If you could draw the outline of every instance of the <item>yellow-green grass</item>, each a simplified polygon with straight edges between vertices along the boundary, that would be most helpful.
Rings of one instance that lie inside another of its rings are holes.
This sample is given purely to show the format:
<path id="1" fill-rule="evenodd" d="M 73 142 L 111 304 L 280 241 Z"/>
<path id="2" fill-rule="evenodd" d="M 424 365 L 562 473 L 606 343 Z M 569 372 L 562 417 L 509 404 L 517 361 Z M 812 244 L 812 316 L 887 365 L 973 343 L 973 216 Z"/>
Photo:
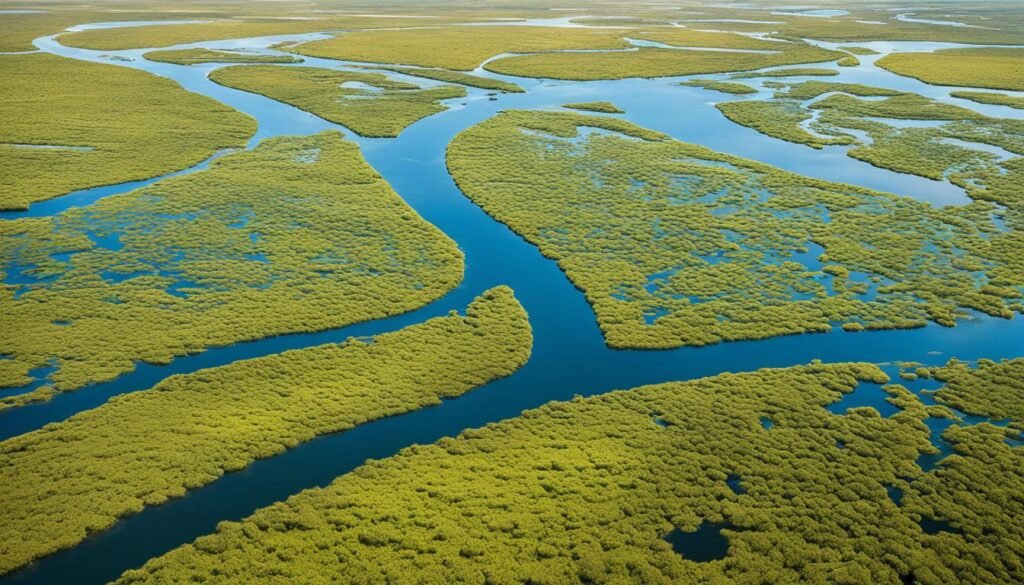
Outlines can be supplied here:
<path id="1" fill-rule="evenodd" d="M 760 39 L 738 34 L 726 32 L 715 32 L 677 28 L 666 29 L 647 29 L 623 32 L 621 34 L 630 38 L 654 41 L 677 47 L 700 47 L 745 50 L 784 51 L 794 48 L 799 43 L 786 43 Z"/>
<path id="2" fill-rule="evenodd" d="M 875 63 L 879 66 L 900 75 L 913 77 L 929 84 L 974 87 L 993 89 L 1024 91 L 1024 49 L 1016 48 L 978 48 L 976 49 L 949 49 L 926 53 L 894 53 L 881 58 Z"/>
<path id="3" fill-rule="evenodd" d="M 621 120 L 565 112 L 508 111 L 459 134 L 448 149 L 448 167 L 462 191 L 492 216 L 506 224 L 551 257 L 588 298 L 609 345 L 620 348 L 667 348 L 808 332 L 919 327 L 930 321 L 953 327 L 962 308 L 969 308 L 1006 318 L 1023 311 L 1024 272 L 1019 253 L 1024 233 L 1017 229 L 1002 230 L 991 217 L 994 207 L 987 203 L 938 209 L 923 201 L 815 179 L 671 139 Z M 1007 226 L 1019 226 L 1020 212 L 1007 211 Z"/>
<path id="4" fill-rule="evenodd" d="M 365 62 L 412 65 L 466 71 L 474 69 L 487 59 L 503 53 L 550 51 L 566 49 L 611 49 L 628 47 L 628 43 L 621 38 L 623 31 L 615 29 L 596 29 L 517 26 L 448 26 L 444 27 L 398 30 L 362 31 L 341 34 L 335 38 L 309 42 L 290 48 L 292 52 L 317 57 Z"/>
<path id="5" fill-rule="evenodd" d="M 151 61 L 165 62 L 182 65 L 188 65 L 210 63 L 295 63 L 302 59 L 289 55 L 273 55 L 243 52 L 196 48 L 192 49 L 150 51 L 142 56 Z"/>
<path id="6" fill-rule="evenodd" d="M 829 145 L 854 144 L 856 139 L 846 135 L 827 136 L 809 132 L 801 124 L 810 119 L 813 115 L 798 104 L 790 101 L 742 101 L 719 103 L 715 107 L 720 110 L 724 116 L 734 123 L 752 128 L 768 136 L 821 149 Z"/>
<path id="7" fill-rule="evenodd" d="M 46 399 L 55 391 L 69 391 L 131 371 L 136 362 L 167 363 L 176 357 L 216 346 L 292 332 L 317 331 L 411 311 L 443 295 L 461 280 L 464 260 L 455 243 L 416 214 L 362 158 L 357 146 L 334 131 L 306 137 L 280 137 L 263 142 L 254 150 L 221 157 L 208 170 L 161 181 L 142 189 L 48 217 L 0 222 L 0 281 L 19 268 L 28 282 L 0 286 L 0 352 L 11 359 L 0 360 L 0 387 L 28 384 L 28 371 L 52 362 L 58 369 L 38 392 L 4 397 L 0 408 Z"/>
<path id="8" fill-rule="evenodd" d="M 664 27 L 671 26 L 671 21 L 638 17 L 622 17 L 608 16 L 606 17 L 586 17 L 574 18 L 570 21 L 574 24 L 599 27 L 647 27 L 651 26 Z"/>
<path id="9" fill-rule="evenodd" d="M 990 425 L 951 428 L 945 435 L 958 451 L 935 471 L 924 473 L 915 462 L 920 454 L 934 451 L 924 419 L 951 414 L 942 407 L 928 407 L 901 385 L 884 387 L 899 412 L 884 419 L 873 408 L 854 408 L 835 415 L 825 408 L 860 384 L 886 382 L 886 375 L 868 363 L 805 366 L 668 383 L 543 406 L 515 418 L 364 465 L 321 489 L 310 489 L 241 520 L 219 524 L 217 531 L 123 574 L 117 585 L 181 583 L 448 583 L 645 584 L 814 583 L 898 585 L 911 582 L 926 585 L 1016 583 L 1024 579 L 1019 549 L 1011 545 L 1023 540 L 1024 456 L 1004 442 L 1003 430 Z M 696 562 L 687 547 L 677 554 L 664 538 L 675 531 L 692 532 L 704 523 L 721 525 L 729 546 L 722 561 Z M 921 527 L 926 518 L 949 522 L 949 528 L 934 534 Z M 894 487 L 903 492 L 898 504 L 887 493 Z"/>
<path id="10" fill-rule="evenodd" d="M 526 92 L 521 87 L 513 83 L 501 80 L 469 74 L 463 72 L 432 68 L 391 66 L 368 66 L 368 68 L 390 71 L 407 75 L 495 91 L 511 93 L 521 93 Z"/>
<path id="11" fill-rule="evenodd" d="M 343 16 L 322 16 L 304 20 L 244 19 L 226 19 L 195 23 L 152 26 L 139 26 L 89 30 L 61 35 L 60 40 L 65 46 L 98 50 L 118 50 L 144 48 L 158 48 L 198 42 L 242 38 L 323 32 L 342 30 L 400 27 L 417 27 L 446 22 L 443 17 L 438 19 Z"/>
<path id="12" fill-rule="evenodd" d="M 786 68 L 764 71 L 759 71 L 736 74 L 729 77 L 732 79 L 768 78 L 773 78 L 799 76 L 835 76 L 839 74 L 838 70 L 825 68 Z"/>
<path id="13" fill-rule="evenodd" d="M 758 53 L 647 48 L 630 51 L 542 53 L 501 58 L 487 63 L 485 68 L 496 73 L 526 77 L 587 80 L 677 76 L 754 70 L 772 66 L 831 61 L 840 58 L 841 54 L 800 43 L 794 43 L 775 53 Z"/>
<path id="14" fill-rule="evenodd" d="M 856 84 L 808 81 L 796 84 L 778 84 L 779 89 L 771 100 L 724 103 L 716 105 L 730 120 L 773 137 L 818 148 L 830 144 L 850 144 L 848 155 L 879 167 L 938 180 L 947 179 L 965 189 L 972 198 L 995 201 L 1021 209 L 1024 202 L 1020 188 L 1024 159 L 1012 158 L 1005 160 L 985 150 L 985 143 L 1024 157 L 1024 121 L 990 118 L 969 109 L 914 94 Z M 895 122 L 900 119 L 939 121 L 939 126 L 899 128 Z M 802 124 L 811 118 L 815 109 L 819 115 L 811 124 L 812 134 Z M 857 138 L 850 130 L 864 131 L 870 139 Z M 978 147 L 949 141 L 953 139 L 979 143 Z M 827 94 L 834 93 L 809 104 L 805 102 Z M 858 100 L 858 96 L 884 99 Z"/>
<path id="15" fill-rule="evenodd" d="M 998 105 L 1005 106 L 1017 109 L 1024 109 L 1024 97 L 1014 96 L 1004 94 L 988 92 L 960 91 L 953 91 L 950 95 L 957 98 L 970 100 L 979 103 L 990 105 Z"/>
<path id="16" fill-rule="evenodd" d="M 58 33 L 70 26 L 95 22 L 153 20 L 178 20 L 182 18 L 182 14 L 166 11 L 126 10 L 111 11 L 103 8 L 96 9 L 56 7 L 52 5 L 43 5 L 26 9 L 40 11 L 25 13 L 0 13 L 0 29 L 3 33 L 0 37 L 0 52 L 24 52 L 36 49 L 32 41 L 40 37 Z"/>
<path id="17" fill-rule="evenodd" d="M 974 369 L 961 361 L 953 360 L 940 368 L 926 368 L 922 373 L 927 377 L 941 381 L 944 385 L 935 394 L 936 401 L 966 413 L 988 417 L 997 420 L 1008 421 L 1009 425 L 1018 429 L 1024 429 L 1024 358 L 1008 361 L 996 362 L 989 360 L 980 360 Z"/>
<path id="18" fill-rule="evenodd" d="M 700 87 L 711 90 L 737 95 L 750 94 L 757 93 L 757 89 L 745 84 L 727 81 L 706 79 L 693 79 L 681 83 L 681 85 L 696 87 Z"/>
<path id="19" fill-rule="evenodd" d="M 958 43 L 1015 45 L 1024 43 L 1024 30 L 1020 26 L 1020 20 L 1006 20 L 1001 22 L 997 19 L 990 20 L 985 28 L 956 27 L 902 22 L 888 19 L 885 25 L 858 23 L 856 19 L 844 18 L 807 18 L 795 17 L 786 19 L 785 25 L 769 25 L 768 29 L 792 38 L 805 38 L 844 43 L 892 40 L 901 41 L 928 41 Z"/>
<path id="20" fill-rule="evenodd" d="M 566 108 L 584 111 L 603 113 L 619 114 L 624 112 L 611 102 L 603 101 L 597 101 L 595 102 L 580 102 L 563 104 L 563 107 Z"/>
<path id="21" fill-rule="evenodd" d="M 879 52 L 867 47 L 851 46 L 842 46 L 844 47 L 839 47 L 839 49 L 852 54 L 860 56 L 866 56 L 875 55 L 879 54 Z"/>
<path id="22" fill-rule="evenodd" d="M 113 525 L 118 519 L 210 483 L 227 472 L 241 470 L 257 459 L 270 457 L 321 435 L 344 431 L 373 420 L 439 404 L 442 398 L 453 398 L 494 379 L 508 375 L 526 362 L 532 345 L 528 318 L 508 287 L 499 287 L 485 293 L 470 305 L 464 317 L 453 313 L 364 342 L 360 339 L 292 351 L 168 378 L 149 390 L 126 395 L 59 423 L 0 443 L 0 570 L 2 575 L 41 557 L 71 546 Z"/>
<path id="23" fill-rule="evenodd" d="M 214 100 L 184 90 L 177 83 L 143 72 L 111 65 L 97 64 L 43 54 L 0 55 L 0 146 L 0 209 L 24 209 L 31 203 L 86 188 L 148 178 L 199 163 L 220 149 L 244 146 L 257 127 L 254 120 Z"/>
<path id="24" fill-rule="evenodd" d="M 233 66 L 215 70 L 209 76 L 212 81 L 230 87 L 260 94 L 305 110 L 329 121 L 343 125 L 360 135 L 374 137 L 394 137 L 415 121 L 447 109 L 440 101 L 466 96 L 465 90 L 457 86 L 445 86 L 423 89 L 416 85 L 391 79 L 384 74 L 355 71 L 341 71 L 310 67 L 254 66 Z"/>

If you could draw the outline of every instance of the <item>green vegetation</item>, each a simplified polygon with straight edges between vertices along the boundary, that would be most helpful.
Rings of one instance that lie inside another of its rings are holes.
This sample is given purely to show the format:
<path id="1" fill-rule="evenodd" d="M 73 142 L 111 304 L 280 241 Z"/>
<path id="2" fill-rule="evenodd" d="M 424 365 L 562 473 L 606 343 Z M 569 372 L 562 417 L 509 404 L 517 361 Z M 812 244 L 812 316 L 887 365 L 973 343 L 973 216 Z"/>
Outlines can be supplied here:
<path id="1" fill-rule="evenodd" d="M 937 42 L 1012 45 L 1024 44 L 1024 28 L 1020 19 L 1012 20 L 1006 18 L 1004 9 L 997 20 L 989 20 L 984 27 L 975 28 L 911 23 L 889 19 L 890 13 L 885 13 L 886 23 L 882 25 L 864 23 L 852 18 L 788 18 L 785 25 L 768 25 L 767 29 L 789 38 L 810 38 L 825 41 L 848 43 L 889 40 L 906 41 L 933 41 Z M 1004 26 L 1003 31 L 995 27 L 996 23 Z"/>
<path id="2" fill-rule="evenodd" d="M 142 56 L 151 61 L 165 62 L 182 65 L 189 65 L 207 63 L 299 63 L 301 59 L 288 55 L 271 55 L 239 51 L 217 50 L 195 48 L 193 49 L 169 50 L 149 51 Z"/>
<path id="3" fill-rule="evenodd" d="M 860 56 L 865 56 L 876 55 L 880 53 L 872 49 L 866 47 L 852 46 L 839 47 L 839 49 L 849 53 Z"/>
<path id="4" fill-rule="evenodd" d="M 51 4 L 44 8 L 32 8 L 37 11 L 0 13 L 0 30 L 4 31 L 0 38 L 0 52 L 28 52 L 36 49 L 32 41 L 40 37 L 58 33 L 71 26 L 95 22 L 177 19 L 181 16 L 170 11 L 156 12 L 149 10 L 130 10 L 123 7 L 118 10 L 90 9 L 83 5 L 76 7 L 59 7 Z M 5 4 L 5 8 L 11 4 Z"/>
<path id="5" fill-rule="evenodd" d="M 575 18 L 570 21 L 574 24 L 580 24 L 588 26 L 607 27 L 622 27 L 655 26 L 662 26 L 666 27 L 671 26 L 671 21 L 636 17 L 585 17 Z"/>
<path id="6" fill-rule="evenodd" d="M 679 83 L 681 85 L 699 87 L 711 90 L 738 95 L 757 93 L 758 90 L 750 86 L 740 83 L 726 81 L 706 79 L 694 79 Z"/>
<path id="7" fill-rule="evenodd" d="M 516 76 L 578 80 L 617 79 L 636 77 L 658 77 L 729 72 L 761 69 L 766 67 L 804 63 L 832 61 L 843 55 L 802 43 L 770 43 L 777 52 L 769 53 L 686 50 L 663 48 L 641 48 L 635 51 L 573 52 L 543 53 L 502 58 L 486 63 L 485 68 L 496 73 Z"/>
<path id="8" fill-rule="evenodd" d="M 956 360 L 951 361 L 941 368 L 930 368 L 924 372 L 929 377 L 942 381 L 945 385 L 934 395 L 937 401 L 966 413 L 983 416 L 998 420 L 1009 420 L 1011 425 L 1019 429 L 1024 429 L 1024 358 L 1000 362 L 988 360 L 980 360 L 976 368 L 970 368 L 966 363 Z"/>
<path id="9" fill-rule="evenodd" d="M 753 38 L 748 36 L 731 33 L 704 31 L 680 28 L 669 28 L 665 29 L 645 29 L 621 34 L 630 38 L 653 41 L 677 47 L 697 47 L 778 52 L 804 47 L 803 42 L 785 43 Z M 684 58 L 689 54 L 684 53 L 680 56 Z"/>
<path id="10" fill-rule="evenodd" d="M 1003 94 L 987 92 L 959 91 L 953 91 L 950 95 L 957 98 L 970 100 L 979 103 L 993 105 L 999 105 L 1006 106 L 1018 109 L 1024 109 L 1024 97 L 1020 97 Z"/>
<path id="11" fill-rule="evenodd" d="M 61 35 L 61 43 L 67 46 L 105 51 L 162 47 L 209 41 L 278 35 L 298 34 L 346 29 L 346 30 L 424 26 L 424 19 L 363 16 L 350 16 L 328 17 L 321 14 L 314 18 L 296 20 L 286 19 L 226 19 L 195 23 L 152 26 L 139 26 L 89 30 Z M 439 24 L 449 21 L 441 16 L 430 20 L 430 24 Z"/>
<path id="12" fill-rule="evenodd" d="M 850 55 L 837 60 L 836 64 L 841 67 L 855 67 L 860 65 L 860 61 L 854 55 Z"/>
<path id="13" fill-rule="evenodd" d="M 1024 91 L 1024 49 L 1016 48 L 974 48 L 970 49 L 953 49 L 941 50 L 929 53 L 894 53 L 881 58 L 875 63 L 879 66 L 900 75 L 913 77 L 930 84 L 974 87 L 1002 90 Z"/>
<path id="14" fill-rule="evenodd" d="M 521 93 L 525 91 L 519 86 L 510 82 L 450 70 L 418 67 L 382 66 L 373 66 L 372 69 L 385 70 L 412 76 L 452 83 L 489 90 L 511 93 Z"/>
<path id="15" fill-rule="evenodd" d="M 613 347 L 664 348 L 830 330 L 837 325 L 849 330 L 920 327 L 930 320 L 953 327 L 960 307 L 1008 318 L 1023 310 L 1024 272 L 1019 253 L 1022 235 L 1018 210 L 1006 210 L 1007 231 L 992 218 L 996 206 L 986 203 L 937 209 L 922 201 L 804 177 L 672 139 L 621 120 L 570 113 L 513 111 L 501 114 L 460 134 L 449 147 L 448 167 L 464 194 L 554 259 L 591 302 L 608 343 Z"/>
<path id="16" fill-rule="evenodd" d="M 498 287 L 472 302 L 464 318 L 454 313 L 364 342 L 359 339 L 287 352 L 169 378 L 148 391 L 129 394 L 40 430 L 0 443 L 0 513 L 5 519 L 0 531 L 0 575 L 47 554 L 73 546 L 91 534 L 111 527 L 118 519 L 214 481 L 226 472 L 241 470 L 256 459 L 270 457 L 323 434 L 341 432 L 362 423 L 437 404 L 518 369 L 530 357 L 531 333 L 526 314 L 507 287 Z"/>
<path id="17" fill-rule="evenodd" d="M 0 222 L 0 299 L 4 307 L 0 329 L 0 366 L 0 386 L 20 386 L 32 381 L 26 374 L 56 358 L 52 384 L 35 393 L 7 396 L 0 408 L 46 398 L 54 391 L 72 390 L 131 371 L 135 362 L 166 363 L 178 356 L 217 346 L 291 332 L 316 331 L 407 312 L 440 297 L 460 281 L 464 263 L 456 245 L 415 213 L 362 158 L 356 145 L 334 131 L 306 137 L 282 137 L 264 141 L 254 150 L 221 157 L 206 171 L 168 179 L 127 194 L 105 198 L 90 206 L 68 210 L 55 216 Z M 8 275 L 20 275 L 25 282 L 11 285 Z"/>
<path id="18" fill-rule="evenodd" d="M 715 106 L 732 122 L 749 127 L 774 138 L 807 145 L 820 149 L 828 145 L 849 144 L 856 141 L 850 136 L 823 136 L 808 131 L 802 124 L 812 119 L 812 114 L 796 103 L 785 101 L 778 102 L 768 101 L 742 101 L 719 103 Z"/>
<path id="19" fill-rule="evenodd" d="M 444 86 L 424 89 L 414 84 L 394 80 L 381 73 L 331 70 L 313 67 L 281 67 L 272 66 L 233 66 L 215 70 L 209 76 L 212 81 L 230 87 L 260 94 L 305 110 L 329 121 L 343 125 L 360 135 L 374 137 L 394 137 L 411 124 L 420 119 L 447 109 L 440 101 L 466 96 L 465 89 L 455 86 Z"/>
<path id="20" fill-rule="evenodd" d="M 563 105 L 563 107 L 571 109 L 601 113 L 620 114 L 624 112 L 612 103 L 605 101 L 598 101 L 596 102 L 588 102 L 568 103 Z"/>
<path id="21" fill-rule="evenodd" d="M 885 419 L 872 408 L 853 408 L 838 416 L 824 408 L 863 382 L 886 382 L 885 374 L 869 364 L 812 365 L 649 386 L 541 407 L 522 416 L 369 463 L 322 489 L 310 489 L 238 522 L 221 522 L 217 531 L 124 574 L 117 584 L 295 582 L 364 583 L 621 583 L 686 584 L 709 583 L 965 584 L 1012 583 L 1024 580 L 1017 543 L 1024 540 L 1024 505 L 1018 497 L 1024 487 L 1024 456 L 1001 441 L 1002 431 L 990 425 L 954 427 L 945 434 L 958 451 L 937 470 L 924 474 L 915 462 L 920 454 L 934 451 L 923 420 L 946 409 L 924 406 L 911 392 L 897 385 L 884 388 L 901 411 Z M 729 550 L 723 561 L 695 563 L 662 539 L 674 530 L 691 532 L 703 523 L 724 523 Z M 948 520 L 950 529 L 931 534 L 921 527 L 923 519 Z M 899 505 L 886 494 L 891 486 L 904 492 Z M 738 480 L 741 494 L 729 488 Z"/>
<path id="22" fill-rule="evenodd" d="M 939 180 L 946 179 L 964 188 L 972 198 L 994 201 L 1022 208 L 1024 201 L 1019 187 L 1024 169 L 1024 121 L 988 118 L 969 109 L 907 93 L 861 85 L 809 81 L 790 85 L 778 83 L 779 90 L 771 100 L 723 103 L 716 105 L 729 119 L 773 137 L 818 148 L 828 144 L 851 144 L 848 155 L 883 168 Z M 935 124 L 900 128 L 897 120 L 939 121 Z M 990 145 L 1010 152 L 1009 158 L 990 151 Z M 857 97 L 884 98 L 880 99 L 861 99 Z M 863 132 L 859 137 L 850 131 Z"/>
<path id="23" fill-rule="evenodd" d="M 293 47 L 291 51 L 308 56 L 364 62 L 413 65 L 465 71 L 473 70 L 488 58 L 507 52 L 531 52 L 567 49 L 607 49 L 624 48 L 629 45 L 621 38 L 622 30 L 515 26 L 451 26 L 451 27 L 351 32 L 331 39 L 309 42 Z"/>
<path id="24" fill-rule="evenodd" d="M 116 66 L 90 63 L 43 54 L 0 55 L 0 148 L 0 209 L 24 209 L 31 203 L 86 188 L 144 179 L 197 164 L 220 149 L 243 146 L 257 128 L 254 120 L 214 100 L 185 91 L 176 83 L 147 73 Z"/>
<path id="25" fill-rule="evenodd" d="M 730 79 L 766 78 L 767 77 L 773 78 L 799 76 L 835 76 L 839 74 L 838 70 L 823 68 L 785 68 L 763 71 L 757 71 L 732 75 Z"/>

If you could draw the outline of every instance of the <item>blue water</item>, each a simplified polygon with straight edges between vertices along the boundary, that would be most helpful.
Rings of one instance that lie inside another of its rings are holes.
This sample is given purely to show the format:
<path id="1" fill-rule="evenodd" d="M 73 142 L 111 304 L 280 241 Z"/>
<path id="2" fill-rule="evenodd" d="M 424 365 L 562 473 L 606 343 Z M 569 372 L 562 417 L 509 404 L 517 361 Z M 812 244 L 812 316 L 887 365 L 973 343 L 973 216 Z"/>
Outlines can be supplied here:
<path id="1" fill-rule="evenodd" d="M 694 532 L 684 532 L 677 529 L 665 536 L 665 540 L 672 545 L 673 550 L 689 560 L 696 562 L 707 562 L 724 558 L 728 552 L 729 542 L 727 537 L 720 532 L 724 528 L 729 528 L 728 524 L 719 524 L 711 523 L 704 521 Z"/>
<path id="2" fill-rule="evenodd" d="M 799 364 L 812 360 L 885 362 L 899 359 L 939 364 L 952 355 L 966 359 L 1016 357 L 1024 346 L 1024 320 L 969 320 L 952 329 L 930 326 L 913 330 L 803 335 L 667 351 L 620 351 L 607 349 L 587 301 L 554 264 L 505 226 L 493 220 L 459 192 L 444 166 L 444 150 L 455 134 L 508 108 L 556 108 L 569 101 L 610 100 L 626 110 L 628 119 L 685 140 L 772 164 L 808 175 L 901 193 L 940 204 L 963 201 L 963 192 L 949 185 L 887 171 L 848 158 L 840 147 L 821 151 L 772 139 L 725 121 L 711 105 L 721 94 L 677 85 L 682 78 L 576 83 L 488 76 L 519 82 L 528 94 L 498 94 L 492 101 L 485 91 L 470 90 L 468 97 L 450 101 L 451 109 L 416 123 L 395 139 L 364 139 L 345 132 L 359 143 L 367 160 L 412 207 L 458 243 L 466 258 L 466 278 L 455 290 L 432 304 L 404 315 L 318 333 L 285 335 L 213 349 L 176 359 L 167 365 L 142 364 L 116 380 L 55 397 L 52 401 L 0 415 L 0 438 L 14 436 L 103 403 L 112 396 L 147 389 L 167 376 L 286 350 L 396 330 L 455 309 L 461 311 L 477 295 L 494 285 L 509 284 L 529 313 L 535 339 L 532 358 L 521 370 L 442 405 L 366 424 L 344 433 L 321 437 L 226 476 L 181 498 L 136 514 L 73 549 L 50 556 L 25 571 L 0 579 L 0 583 L 102 583 L 170 549 L 211 531 L 220 520 L 239 519 L 303 489 L 326 484 L 370 458 L 384 458 L 413 443 L 426 443 L 511 416 L 544 403 L 650 383 L 693 378 L 722 372 Z M 140 50 L 102 53 L 135 60 L 115 62 L 173 78 L 189 90 L 209 95 L 257 118 L 260 127 L 251 144 L 277 134 L 308 134 L 338 127 L 302 111 L 263 97 L 217 86 L 205 77 L 216 65 L 186 67 L 142 61 Z M 3 218 L 51 215 L 135 187 L 125 185 L 88 190 L 35 205 L 26 212 L 4 213 Z M 885 412 L 888 403 L 868 384 L 832 407 L 871 406 Z M 112 62 L 100 53 L 63 48 L 50 38 L 36 41 L 42 49 L 75 58 Z M 199 43 L 190 46 L 259 46 L 288 39 L 278 36 L 272 40 Z M 914 81 L 885 74 L 877 85 L 907 90 L 917 86 Z M 811 248 L 797 260 L 814 264 L 820 251 Z M 337 67 L 338 63 L 314 58 L 304 65 Z M 724 540 L 713 525 L 701 526 Z M 838 81 L 861 73 L 844 71 Z"/>

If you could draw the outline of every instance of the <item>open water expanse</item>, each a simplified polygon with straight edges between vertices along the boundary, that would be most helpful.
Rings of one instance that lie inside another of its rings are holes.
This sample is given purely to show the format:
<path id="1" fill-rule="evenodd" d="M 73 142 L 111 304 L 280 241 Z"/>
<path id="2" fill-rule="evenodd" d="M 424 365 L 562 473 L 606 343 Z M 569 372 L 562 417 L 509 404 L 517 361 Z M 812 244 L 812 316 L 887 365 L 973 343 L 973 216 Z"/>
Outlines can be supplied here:
<path id="1" fill-rule="evenodd" d="M 220 86 L 206 79 L 210 71 L 223 65 L 182 66 L 145 61 L 142 50 L 100 52 L 63 47 L 56 36 L 37 39 L 38 49 L 63 56 L 142 69 L 177 81 L 188 90 L 211 97 L 254 117 L 260 126 L 249 147 L 270 136 L 310 134 L 337 128 L 360 145 L 366 159 L 414 209 L 458 243 L 466 258 L 466 276 L 458 288 L 424 308 L 396 317 L 310 334 L 286 335 L 219 348 L 179 358 L 164 366 L 143 364 L 118 379 L 0 415 L 0 439 L 17 435 L 99 405 L 114 395 L 146 389 L 167 376 L 302 347 L 391 331 L 463 308 L 477 295 L 499 283 L 511 286 L 531 317 L 535 340 L 532 358 L 520 371 L 441 405 L 362 425 L 353 430 L 316 439 L 224 477 L 165 505 L 149 508 L 75 548 L 50 556 L 25 570 L 0 579 L 0 583 L 104 583 L 170 549 L 212 531 L 218 521 L 243 518 L 258 509 L 309 487 L 322 486 L 370 458 L 384 458 L 413 443 L 424 443 L 510 417 L 547 402 L 664 381 L 690 379 L 719 373 L 807 363 L 811 360 L 942 363 L 954 356 L 967 360 L 1024 356 L 1024 321 L 974 317 L 951 329 L 933 325 L 915 330 L 813 334 L 667 351 L 612 350 L 606 347 L 589 304 L 550 259 L 477 207 L 458 190 L 444 166 L 445 147 L 457 133 L 511 107 L 555 109 L 567 102 L 610 100 L 626 111 L 626 119 L 677 138 L 814 177 L 888 191 L 943 205 L 966 203 L 964 192 L 951 184 L 883 170 L 845 156 L 846 147 L 834 146 L 819 150 L 773 139 L 727 121 L 713 106 L 716 101 L 765 98 L 770 89 L 742 98 L 678 84 L 681 78 L 578 82 L 512 78 L 478 70 L 476 74 L 513 81 L 528 91 L 524 94 L 495 94 L 469 87 L 468 97 L 448 101 L 449 110 L 417 122 L 395 139 L 366 139 L 308 113 L 264 97 Z M 860 57 L 861 65 L 824 79 L 910 91 L 1000 117 L 1023 117 L 1024 113 L 1007 107 L 983 105 L 948 97 L 956 88 L 931 86 L 874 67 L 878 56 Z M 0 219 L 51 215 L 150 183 L 157 179 L 81 191 L 32 205 L 28 211 L 0 212 Z M 173 46 L 266 51 L 273 44 L 320 38 L 319 33 Z M 884 415 L 892 411 L 878 388 L 866 384 L 835 406 L 838 412 L 855 405 L 876 406 Z M 940 43 L 878 42 L 860 44 L 884 53 L 960 46 Z M 308 58 L 300 65 L 334 68 L 347 66 L 345 62 Z M 207 162 L 173 174 L 200 171 Z M 935 421 L 935 441 L 945 424 Z M 422 85 L 436 85 L 429 80 L 408 78 Z M 909 386 L 918 391 L 929 386 L 920 382 Z"/>

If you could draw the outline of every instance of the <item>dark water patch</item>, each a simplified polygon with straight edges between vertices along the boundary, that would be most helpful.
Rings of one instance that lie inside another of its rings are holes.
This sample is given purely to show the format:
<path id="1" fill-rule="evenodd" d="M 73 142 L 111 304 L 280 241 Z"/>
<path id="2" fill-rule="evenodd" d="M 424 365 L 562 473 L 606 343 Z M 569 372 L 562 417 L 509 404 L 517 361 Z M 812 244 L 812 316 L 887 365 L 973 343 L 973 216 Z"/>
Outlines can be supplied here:
<path id="1" fill-rule="evenodd" d="M 902 501 L 903 495 L 904 494 L 903 490 L 895 486 L 891 485 L 886 487 L 887 494 L 890 499 L 896 506 L 900 506 Z"/>
<path id="2" fill-rule="evenodd" d="M 766 417 L 762 417 L 760 420 L 762 427 L 766 429 L 772 429 L 775 423 L 770 418 Z"/>
<path id="3" fill-rule="evenodd" d="M 1003 440 L 1006 444 L 1012 447 L 1020 447 L 1024 446 L 1024 433 L 1018 433 L 1014 436 L 1008 436 Z"/>
<path id="4" fill-rule="evenodd" d="M 50 376 L 59 369 L 56 359 L 50 359 L 46 365 L 29 370 L 26 374 L 33 380 L 25 385 L 14 387 L 0 388 L 0 397 L 14 396 L 32 391 L 46 384 L 49 380 Z M 4 359 L 10 359 L 9 355 Z"/>
<path id="5" fill-rule="evenodd" d="M 959 530 L 952 526 L 948 521 L 924 517 L 919 523 L 920 528 L 925 534 L 932 535 L 943 533 L 951 533 L 958 534 Z"/>
<path id="6" fill-rule="evenodd" d="M 666 428 L 672 425 L 671 424 L 659 416 L 655 416 L 652 420 L 657 425 L 663 428 Z"/>
<path id="7" fill-rule="evenodd" d="M 948 428 L 958 422 L 953 419 L 932 417 L 928 417 L 924 421 L 930 432 L 930 439 L 933 445 L 938 449 L 938 453 L 928 454 L 923 454 L 918 457 L 917 463 L 925 473 L 936 468 L 944 458 L 953 453 L 953 448 L 951 444 L 942 439 L 942 433 Z"/>
<path id="8" fill-rule="evenodd" d="M 747 490 L 742 484 L 742 480 L 741 476 L 734 474 L 728 476 L 726 480 L 726 484 L 731 490 L 734 494 L 739 495 L 745 494 Z"/>
<path id="9" fill-rule="evenodd" d="M 675 551 L 686 559 L 696 562 L 708 562 L 724 558 L 728 552 L 729 542 L 727 537 L 721 533 L 722 529 L 730 527 L 725 523 L 711 523 L 704 521 L 694 532 L 683 532 L 677 528 L 664 537 L 665 541 L 669 543 Z"/>
<path id="10" fill-rule="evenodd" d="M 883 390 L 882 385 L 862 381 L 853 391 L 847 393 L 838 401 L 827 406 L 827 410 L 834 414 L 841 415 L 851 408 L 860 407 L 872 407 L 882 416 L 888 418 L 901 410 L 888 401 L 889 395 Z"/>

